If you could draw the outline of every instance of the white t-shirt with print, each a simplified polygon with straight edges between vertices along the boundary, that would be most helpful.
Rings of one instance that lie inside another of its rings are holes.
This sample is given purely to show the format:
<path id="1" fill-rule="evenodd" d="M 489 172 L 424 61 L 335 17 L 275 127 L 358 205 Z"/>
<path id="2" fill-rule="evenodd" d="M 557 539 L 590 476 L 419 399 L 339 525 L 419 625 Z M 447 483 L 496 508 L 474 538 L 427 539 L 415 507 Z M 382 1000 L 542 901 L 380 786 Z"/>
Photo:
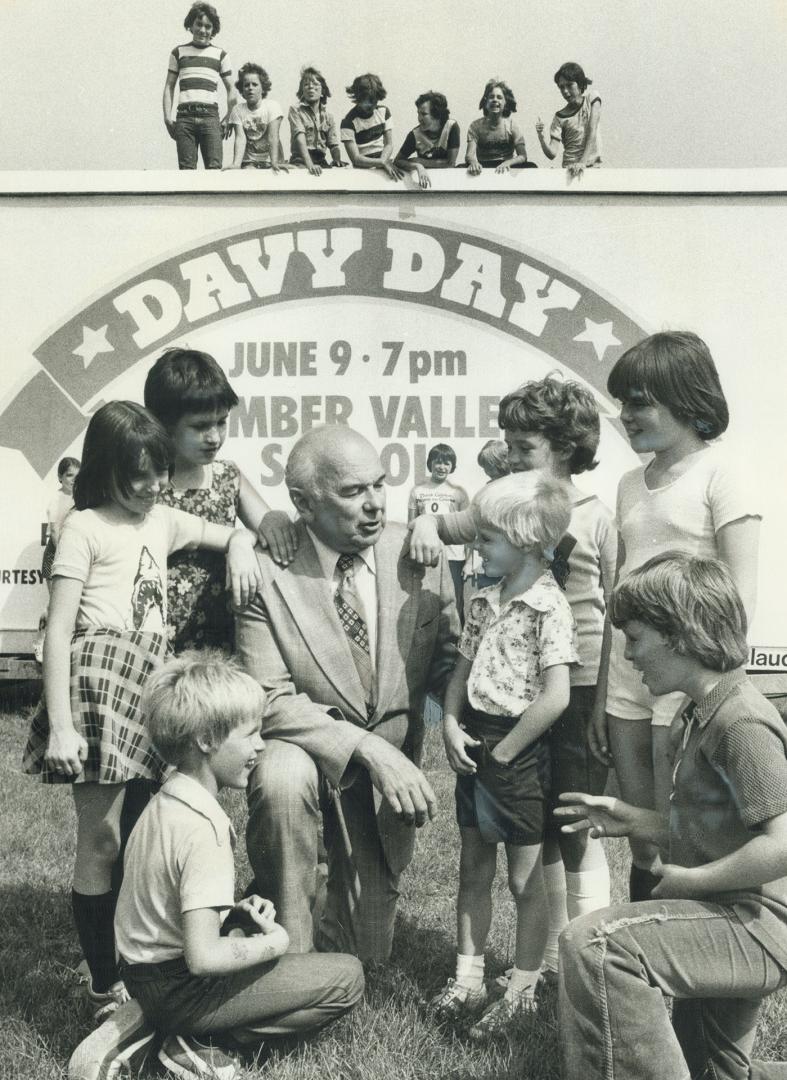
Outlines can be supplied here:
<path id="1" fill-rule="evenodd" d="M 75 628 L 101 627 L 163 633 L 166 626 L 166 567 L 168 554 L 180 549 L 200 546 L 204 531 L 202 518 L 165 506 L 157 505 L 142 521 L 117 523 L 101 509 L 73 511 L 65 521 L 54 561 L 52 575 L 79 580 L 83 585 Z"/>

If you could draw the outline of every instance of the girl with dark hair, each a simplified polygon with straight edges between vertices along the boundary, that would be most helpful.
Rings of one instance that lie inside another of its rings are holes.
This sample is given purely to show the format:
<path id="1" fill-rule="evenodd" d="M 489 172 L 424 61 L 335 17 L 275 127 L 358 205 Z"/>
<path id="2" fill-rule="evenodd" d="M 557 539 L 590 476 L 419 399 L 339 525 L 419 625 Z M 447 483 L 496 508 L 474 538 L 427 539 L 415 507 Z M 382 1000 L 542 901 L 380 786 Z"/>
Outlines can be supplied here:
<path id="1" fill-rule="evenodd" d="M 44 783 L 71 783 L 75 803 L 77 836 L 72 902 L 78 936 L 91 974 L 87 992 L 99 1022 L 128 998 L 117 971 L 113 919 L 119 879 L 113 874 L 121 846 L 121 819 L 127 782 L 159 780 L 163 764 L 150 743 L 139 709 L 142 684 L 166 653 L 166 564 L 169 553 L 186 546 L 225 551 L 236 603 L 247 604 L 260 583 L 252 533 L 215 524 L 156 503 L 161 487 L 168 482 L 169 439 L 165 430 L 141 405 L 117 400 L 103 406 L 91 418 L 85 436 L 81 467 L 74 489 L 75 509 L 64 524 L 53 565 L 52 591 L 43 660 L 44 696 L 33 720 L 23 763 L 25 772 L 39 775 Z"/>
<path id="2" fill-rule="evenodd" d="M 750 619 L 754 609 L 757 581 L 757 553 L 761 515 L 753 489 L 714 440 L 727 429 L 729 414 L 719 377 L 707 345 L 692 332 L 678 331 L 653 334 L 625 352 L 612 369 L 607 383 L 610 394 L 621 402 L 621 420 L 634 452 L 653 455 L 646 465 L 635 468 L 621 477 L 617 497 L 617 525 L 620 537 L 618 575 L 620 579 L 658 552 L 676 548 L 696 556 L 721 558 L 729 568 Z M 605 762 L 614 761 L 623 798 L 641 807 L 665 808 L 671 781 L 670 726 L 683 701 L 680 694 L 653 695 L 624 655 L 625 639 L 620 631 L 606 637 L 595 711 L 589 734 L 594 752 Z M 632 840 L 631 899 L 647 899 L 655 880 L 649 872 L 656 853 L 654 847 Z"/>
<path id="3" fill-rule="evenodd" d="M 276 561 L 286 565 L 294 553 L 297 542 L 294 526 L 285 512 L 271 510 L 233 461 L 217 458 L 227 435 L 228 414 L 239 402 L 222 368 L 210 354 L 197 350 L 174 348 L 164 351 L 147 374 L 144 390 L 144 404 L 166 429 L 171 441 L 171 471 L 169 484 L 160 492 L 159 502 L 196 515 L 214 524 L 234 527 L 237 519 L 253 532 Z M 177 654 L 186 649 L 210 646 L 232 651 L 234 646 L 234 617 L 226 595 L 224 558 L 220 552 L 183 550 L 171 554 L 167 566 L 168 635 L 170 645 Z"/>
<path id="4" fill-rule="evenodd" d="M 438 443 L 429 450 L 426 463 L 431 477 L 412 487 L 409 497 L 408 506 L 408 522 L 421 515 L 433 516 L 459 512 L 469 507 L 470 501 L 465 489 L 450 481 L 449 476 L 456 470 L 457 458 L 454 449 L 448 444 Z M 446 551 L 456 595 L 458 611 L 463 615 L 463 582 L 462 571 L 466 557 L 466 549 L 462 544 L 447 547 Z"/>

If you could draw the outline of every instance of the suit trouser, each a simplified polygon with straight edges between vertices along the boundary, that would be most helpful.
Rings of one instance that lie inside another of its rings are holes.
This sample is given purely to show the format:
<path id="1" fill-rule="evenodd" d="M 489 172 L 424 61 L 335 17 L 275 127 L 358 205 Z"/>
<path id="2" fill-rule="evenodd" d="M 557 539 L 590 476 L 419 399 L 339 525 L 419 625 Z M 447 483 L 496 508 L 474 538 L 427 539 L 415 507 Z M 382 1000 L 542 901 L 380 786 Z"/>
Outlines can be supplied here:
<path id="1" fill-rule="evenodd" d="M 330 790 L 312 758 L 300 746 L 273 739 L 265 741 L 265 749 L 249 780 L 248 798 L 247 850 L 259 893 L 275 903 L 278 919 L 290 936 L 290 952 L 302 953 L 313 950 L 351 952 L 363 960 L 383 961 L 390 956 L 398 891 L 398 877 L 388 867 L 378 833 L 371 783 L 364 770 L 340 796 Z M 315 934 L 313 914 L 317 891 L 318 840 L 320 811 L 323 816 L 323 836 L 328 858 L 328 877 L 325 907 Z"/>

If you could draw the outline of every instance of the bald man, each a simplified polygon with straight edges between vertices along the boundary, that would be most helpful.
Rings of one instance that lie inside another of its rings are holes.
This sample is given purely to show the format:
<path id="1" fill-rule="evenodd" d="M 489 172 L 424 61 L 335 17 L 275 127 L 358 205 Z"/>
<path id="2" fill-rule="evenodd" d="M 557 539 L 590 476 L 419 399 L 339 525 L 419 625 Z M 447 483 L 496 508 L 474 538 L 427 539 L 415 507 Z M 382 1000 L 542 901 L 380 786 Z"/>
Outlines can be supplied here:
<path id="1" fill-rule="evenodd" d="M 284 570 L 262 552 L 258 555 L 265 584 L 255 603 L 237 616 L 236 647 L 241 661 L 269 695 L 262 731 L 266 748 L 250 779 L 247 849 L 259 891 L 272 899 L 295 951 L 322 950 L 350 951 L 364 960 L 385 960 L 390 956 L 399 876 L 412 857 L 415 829 L 433 816 L 436 798 L 417 764 L 423 736 L 423 705 L 428 690 L 439 694 L 454 663 L 459 627 L 450 572 L 442 556 L 435 567 L 421 567 L 402 556 L 406 527 L 385 522 L 385 475 L 377 451 L 363 436 L 345 426 L 310 430 L 294 445 L 286 466 L 286 486 L 299 515 L 300 544 L 293 562 Z M 327 899 L 316 933 L 313 924 L 320 810 L 328 859 Z"/>

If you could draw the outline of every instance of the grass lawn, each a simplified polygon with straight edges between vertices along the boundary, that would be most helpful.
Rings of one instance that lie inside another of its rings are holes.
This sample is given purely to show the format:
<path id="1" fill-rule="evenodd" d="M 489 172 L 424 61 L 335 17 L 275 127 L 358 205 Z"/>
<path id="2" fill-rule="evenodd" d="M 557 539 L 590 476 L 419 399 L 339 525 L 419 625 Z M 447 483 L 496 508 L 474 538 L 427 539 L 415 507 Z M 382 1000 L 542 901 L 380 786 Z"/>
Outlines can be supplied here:
<path id="1" fill-rule="evenodd" d="M 420 833 L 415 862 L 404 877 L 392 963 L 368 974 L 366 999 L 353 1013 L 320 1036 L 288 1053 L 275 1050 L 243 1071 L 243 1078 L 274 1077 L 278 1080 L 426 1080 L 458 1080 L 555 1080 L 559 1076 L 556 1015 L 548 1008 L 526 1023 L 512 1040 L 479 1048 L 457 1032 L 438 1026 L 426 1016 L 420 1002 L 437 990 L 452 971 L 455 948 L 454 915 L 458 850 L 453 814 L 453 778 L 444 761 L 438 731 L 428 732 L 426 770 L 440 800 L 438 819 Z M 4 824 L 0 856 L 0 1080 L 53 1080 L 65 1077 L 67 1061 L 76 1044 L 92 1029 L 92 1019 L 74 971 L 81 958 L 70 913 L 70 886 L 75 830 L 73 803 L 67 790 L 44 786 L 20 774 L 18 764 L 30 713 L 30 701 L 5 695 L 0 700 L 0 812 Z M 496 974 L 511 960 L 513 945 L 513 911 L 500 865 L 495 919 L 487 955 L 487 971 Z M 787 1057 L 787 995 L 781 993 L 766 1001 L 756 1053 L 764 1057 Z M 613 899 L 623 899 L 627 864 L 625 844 L 609 842 L 608 853 L 613 872 Z M 244 797 L 233 791 L 223 800 L 242 838 L 245 813 Z M 237 858 L 237 880 L 240 888 L 250 877 L 241 842 Z"/>

